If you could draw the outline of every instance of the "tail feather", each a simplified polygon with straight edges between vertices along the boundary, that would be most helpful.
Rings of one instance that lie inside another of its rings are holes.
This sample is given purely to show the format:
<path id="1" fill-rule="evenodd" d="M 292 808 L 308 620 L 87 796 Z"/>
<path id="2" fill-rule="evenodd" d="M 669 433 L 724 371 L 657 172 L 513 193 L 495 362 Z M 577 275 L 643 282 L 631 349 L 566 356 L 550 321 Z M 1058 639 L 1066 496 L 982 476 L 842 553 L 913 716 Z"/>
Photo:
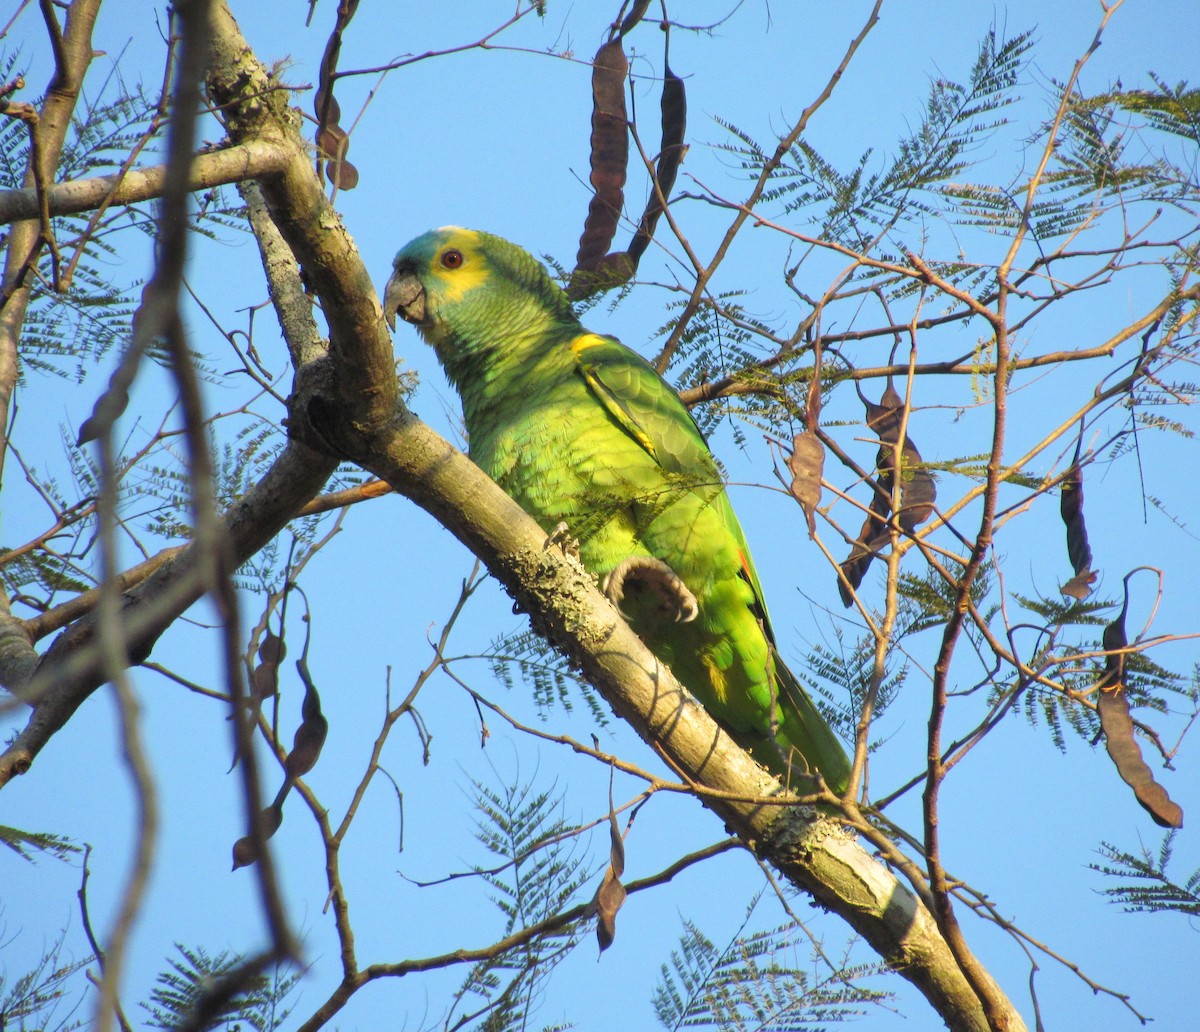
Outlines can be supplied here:
<path id="1" fill-rule="evenodd" d="M 791 772 L 808 773 L 820 772 L 830 789 L 839 795 L 844 792 L 848 783 L 851 767 L 850 760 L 841 741 L 806 690 L 779 657 L 775 654 L 775 672 L 779 695 L 778 701 L 782 719 L 777 741 L 788 759 Z M 789 749 L 799 755 L 788 757 Z"/>

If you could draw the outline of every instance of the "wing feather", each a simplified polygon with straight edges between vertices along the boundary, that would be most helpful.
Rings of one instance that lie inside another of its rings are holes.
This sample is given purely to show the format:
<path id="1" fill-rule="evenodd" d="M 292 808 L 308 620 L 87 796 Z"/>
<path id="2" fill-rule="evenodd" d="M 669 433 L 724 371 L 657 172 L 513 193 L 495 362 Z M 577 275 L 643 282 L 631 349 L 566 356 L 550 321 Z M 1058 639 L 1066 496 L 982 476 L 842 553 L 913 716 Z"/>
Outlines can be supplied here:
<path id="1" fill-rule="evenodd" d="M 700 471 L 719 482 L 717 467 L 695 421 L 673 390 L 647 361 L 614 338 L 586 332 L 575 338 L 570 346 L 576 360 L 578 372 L 593 395 L 618 425 L 668 472 L 694 474 Z"/>

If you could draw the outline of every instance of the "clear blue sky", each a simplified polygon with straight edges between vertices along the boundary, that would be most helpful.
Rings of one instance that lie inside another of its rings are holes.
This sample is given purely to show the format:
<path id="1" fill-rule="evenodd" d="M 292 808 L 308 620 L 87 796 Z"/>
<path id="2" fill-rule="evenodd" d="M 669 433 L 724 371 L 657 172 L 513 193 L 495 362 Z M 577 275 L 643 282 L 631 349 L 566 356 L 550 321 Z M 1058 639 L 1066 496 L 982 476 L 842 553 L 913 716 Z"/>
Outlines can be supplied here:
<path id="1" fill-rule="evenodd" d="M 395 250 L 423 229 L 451 223 L 491 230 L 570 266 L 586 206 L 590 58 L 616 5 L 549 1 L 545 20 L 530 18 L 496 42 L 525 50 L 472 51 L 342 83 L 338 93 L 347 126 L 376 86 L 349 148 L 362 182 L 336 202 L 381 290 Z M 1160 835 L 1118 780 L 1104 752 L 1070 736 L 1065 757 L 1019 718 L 1002 727 L 949 784 L 944 799 L 945 859 L 952 872 L 987 894 L 999 911 L 1170 1031 L 1195 1023 L 1196 929 L 1176 915 L 1126 915 L 1097 896 L 1107 883 L 1088 869 L 1100 842 L 1156 848 Z M 391 788 L 375 782 L 342 855 L 362 964 L 490 943 L 502 926 L 478 882 L 420 890 L 402 878 L 430 879 L 486 861 L 472 836 L 471 779 L 525 780 L 566 793 L 565 819 L 595 819 L 607 805 L 607 774 L 546 745 L 537 750 L 493 720 L 487 750 L 479 750 L 475 711 L 465 695 L 446 678 L 426 688 L 421 710 L 434 735 L 432 762 L 424 767 L 410 725 L 394 731 L 384 761 L 404 793 L 404 852 Z M 388 667 L 395 699 L 431 656 L 425 634 L 448 616 L 472 557 L 410 502 L 392 497 L 357 508 L 304 575 L 313 610 L 313 668 L 332 728 L 311 785 L 339 819 L 379 726 Z M 165 819 L 149 905 L 137 932 L 125 1000 L 143 998 L 174 942 L 250 952 L 264 940 L 252 876 L 228 872 L 230 847 L 243 825 L 223 713 L 150 672 L 136 673 Z M 1035 26 L 1038 43 L 1017 118 L 1048 116 L 1047 83 L 1065 79 L 1092 39 L 1101 9 L 1095 2 L 976 4 L 892 0 L 831 101 L 812 121 L 808 139 L 844 165 L 871 147 L 883 156 L 919 121 L 930 78 L 965 79 L 981 36 L 994 24 L 1009 35 Z M 690 152 L 678 188 L 743 193 L 733 159 L 710 146 L 730 141 L 717 117 L 769 144 L 822 87 L 870 6 L 861 0 L 837 5 L 749 0 L 709 35 L 673 34 L 670 63 L 688 79 Z M 763 879 L 748 856 L 735 852 L 684 873 L 669 886 L 632 898 L 619 917 L 617 944 L 598 961 L 590 940 L 563 963 L 549 984 L 536 1026 L 566 1020 L 582 1031 L 655 1028 L 649 993 L 687 917 L 719 943 L 732 933 Z M 65 834 L 94 846 L 90 895 L 95 925 L 105 929 L 128 862 L 131 801 L 106 693 L 98 693 L 2 798 L 0 823 Z M 1170 570 L 1156 631 L 1195 634 L 1200 549 L 1193 528 L 1180 529 L 1154 510 L 1143 520 L 1138 472 L 1130 462 L 1102 467 L 1088 486 L 1092 544 L 1112 594 L 1123 570 L 1145 562 Z M 733 489 L 788 658 L 845 627 L 832 574 L 801 533 L 793 502 L 749 485 Z M 1083 90 L 1147 84 L 1150 69 L 1172 84 L 1193 74 L 1199 16 L 1191 0 L 1127 1 L 1082 77 Z M 0 964 L 12 977 L 66 924 L 69 948 L 81 957 L 76 867 L 0 854 Z M 509 2 L 452 5 L 363 5 L 346 36 L 340 67 L 364 67 L 478 38 L 508 16 Z M 313 968 L 302 982 L 294 1013 L 307 1017 L 334 986 L 339 967 L 315 829 L 295 795 L 273 844 L 283 872 L 285 897 Z M 234 3 L 244 34 L 264 61 L 288 59 L 287 81 L 313 85 L 334 5 L 318 3 L 313 28 L 303 29 L 304 4 Z M 340 1029 L 433 1028 L 464 969 L 377 983 L 363 990 L 334 1022 Z M 629 878 L 653 874 L 685 852 L 723 837 L 721 823 L 691 800 L 656 801 L 641 814 L 627 842 Z M 231 326 L 244 325 L 243 308 L 267 299 L 252 240 L 196 241 L 188 282 Z M 746 309 L 780 326 L 802 312 L 780 279 L 787 243 L 761 230 L 746 231 L 716 286 L 751 287 Z M 1040 953 L 1035 986 L 1046 1028 L 1138 1028 L 1129 1010 Z M 1053 499 L 1000 545 L 1019 590 L 1050 590 L 1066 575 L 1061 526 Z M 55 426 L 79 427 L 110 368 L 80 385 L 31 377 L 20 417 L 46 426 L 44 468 L 65 477 Z M 151 12 L 111 0 L 100 16 L 97 46 L 122 60 L 122 75 L 156 88 L 159 50 Z M 923 681 L 917 672 L 879 730 L 889 738 L 874 760 L 873 785 L 890 785 L 917 769 L 928 710 Z M 456 439 L 458 402 L 416 334 L 401 326 L 396 351 L 422 381 L 412 405 L 423 418 Z M 1031 1022 L 1028 959 L 1004 932 L 963 914 L 968 941 Z M 663 316 L 664 292 L 645 286 L 614 310 L 594 308 L 586 322 L 650 354 Z M 963 453 L 979 430 L 954 419 L 968 389 L 957 383 L 910 430 L 928 459 Z M 469 655 L 519 625 L 502 593 L 490 582 L 473 598 L 448 651 Z M 1106 300 L 1024 342 L 1035 350 L 1097 343 L 1139 300 L 1105 295 Z M 1145 458 L 1145 487 L 1185 518 L 1200 498 L 1178 464 L 1196 459 L 1158 440 Z M 185 625 L 165 636 L 153 658 L 213 686 L 212 632 Z M 712 443 L 736 483 L 773 486 L 769 456 L 752 428 L 742 450 L 725 426 Z M 870 1013 L 869 1029 L 940 1027 L 909 985 L 894 977 L 874 984 L 897 993 L 894 1008 Z M 996 136 L 975 155 L 989 168 L 1031 168 L 1037 151 L 1020 151 L 1019 133 Z M 523 689 L 499 690 L 479 661 L 459 671 L 527 722 L 540 719 Z M 710 254 L 725 222 L 693 203 L 678 208 L 700 255 Z M 1165 783 L 1190 816 L 1200 813 L 1193 747 Z M 111 272 L 119 280 L 147 276 L 150 258 L 135 233 L 126 233 Z M 1073 387 L 1069 373 L 1051 371 L 1024 395 L 1032 419 Z M 585 706 L 548 712 L 545 729 L 586 740 L 595 728 Z M 793 900 L 832 956 L 843 951 L 845 925 Z M 37 83 L 46 58 L 39 24 L 29 11 L 16 31 Z M 231 361 L 219 336 L 192 310 L 193 345 L 224 370 Z M 24 541 L 46 521 L 32 506 L 4 513 L 4 542 Z M 729 12 L 732 0 L 679 5 L 673 16 L 704 25 Z M 604 746 L 652 762 L 631 732 L 612 724 L 600 731 Z M 1177 836 L 1175 876 L 1182 879 L 1200 864 L 1193 828 Z M 261 312 L 256 341 L 267 363 L 280 370 L 285 354 Z M 679 266 L 653 249 L 640 269 L 644 280 L 669 282 Z M 652 81 L 635 86 L 639 117 L 655 131 L 657 99 Z M 657 66 L 662 35 L 648 23 L 630 41 Z M 1188 671 L 1199 651 L 1187 641 L 1163 651 L 1162 662 Z M 137 398 L 155 420 L 166 404 L 154 379 Z M 580 846 L 598 872 L 606 851 L 603 829 Z M 220 411 L 241 404 L 241 393 L 213 388 L 207 403 Z M 762 926 L 785 920 L 769 897 L 758 906 Z M 845 396 L 828 415 L 858 420 L 861 410 Z M 289 732 L 300 697 L 292 674 L 285 703 Z M 1139 627 L 1151 599 L 1141 583 L 1131 629 Z M 892 815 L 918 829 L 917 798 Z M 246 620 L 258 618 L 258 599 L 246 597 Z M 1184 721 L 1162 720 L 1172 741 Z M 303 626 L 289 626 L 294 657 Z M 618 800 L 640 787 L 617 781 Z M 539 56 L 549 47 L 576 60 Z M 943 479 L 944 500 L 961 487 Z M 627 196 L 640 209 L 640 183 Z"/>

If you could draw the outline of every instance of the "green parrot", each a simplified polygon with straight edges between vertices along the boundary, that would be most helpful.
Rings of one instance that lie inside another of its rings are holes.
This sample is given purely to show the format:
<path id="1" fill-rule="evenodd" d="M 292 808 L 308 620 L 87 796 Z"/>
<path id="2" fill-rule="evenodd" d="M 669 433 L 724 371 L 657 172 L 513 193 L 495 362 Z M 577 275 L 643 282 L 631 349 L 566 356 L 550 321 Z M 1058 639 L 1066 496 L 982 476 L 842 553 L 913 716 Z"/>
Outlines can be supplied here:
<path id="1" fill-rule="evenodd" d="M 419 236 L 398 252 L 384 295 L 384 314 L 393 330 L 396 315 L 418 327 L 461 396 L 471 458 L 552 535 L 567 532 L 579 542 L 580 557 L 646 644 L 756 760 L 795 785 L 799 776 L 819 772 L 835 793 L 845 791 L 850 768 L 844 748 L 813 702 L 778 656 L 754 565 L 713 456 L 688 410 L 648 362 L 614 338 L 587 331 L 540 261 L 500 236 L 448 226 Z"/>

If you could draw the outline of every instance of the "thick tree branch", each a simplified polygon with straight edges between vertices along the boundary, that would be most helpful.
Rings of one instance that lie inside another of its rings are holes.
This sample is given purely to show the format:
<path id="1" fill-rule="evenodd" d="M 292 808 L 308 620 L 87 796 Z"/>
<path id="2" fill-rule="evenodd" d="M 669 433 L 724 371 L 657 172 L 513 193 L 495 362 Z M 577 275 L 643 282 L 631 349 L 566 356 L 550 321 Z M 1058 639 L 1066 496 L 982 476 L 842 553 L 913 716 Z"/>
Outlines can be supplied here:
<path id="1" fill-rule="evenodd" d="M 29 768 L 37 754 L 103 681 L 102 665 L 95 644 L 95 619 L 92 615 L 77 622 L 56 639 L 22 689 L 10 681 L 16 670 L 0 668 L 0 682 L 21 696 L 38 700 L 28 723 L 0 756 L 0 787 Z M 235 563 L 240 564 L 262 549 L 309 499 L 319 491 L 337 463 L 294 441 L 283 451 L 266 475 L 225 514 L 222 522 Z M 204 585 L 197 563 L 196 546 L 191 546 L 122 596 L 122 610 L 127 648 L 132 662 L 139 662 L 148 656 L 159 636 L 202 594 Z"/>
<path id="2" fill-rule="evenodd" d="M 119 174 L 69 181 L 51 186 L 47 192 L 49 215 L 58 216 L 94 209 L 103 204 L 127 205 L 158 197 L 162 193 L 167 174 L 167 165 L 156 165 Z M 241 144 L 199 154 L 193 159 L 189 181 L 189 190 L 196 191 L 270 175 L 281 171 L 291 152 L 271 143 L 258 140 L 248 140 Z M 33 189 L 0 191 L 0 224 L 38 218 L 38 193 Z"/>
<path id="3" fill-rule="evenodd" d="M 217 3 L 214 10 L 214 28 L 208 87 L 211 99 L 224 120 L 231 139 L 237 144 L 251 138 L 278 142 L 290 148 L 291 156 L 279 175 L 259 183 L 271 218 L 303 269 L 308 287 L 320 300 L 329 331 L 330 350 L 351 421 L 365 429 L 378 428 L 390 419 L 397 390 L 391 343 L 382 320 L 382 310 L 370 276 L 362 264 L 352 239 L 324 194 L 299 135 L 300 116 L 286 106 L 287 96 L 272 72 L 255 58 L 225 3 Z"/>

